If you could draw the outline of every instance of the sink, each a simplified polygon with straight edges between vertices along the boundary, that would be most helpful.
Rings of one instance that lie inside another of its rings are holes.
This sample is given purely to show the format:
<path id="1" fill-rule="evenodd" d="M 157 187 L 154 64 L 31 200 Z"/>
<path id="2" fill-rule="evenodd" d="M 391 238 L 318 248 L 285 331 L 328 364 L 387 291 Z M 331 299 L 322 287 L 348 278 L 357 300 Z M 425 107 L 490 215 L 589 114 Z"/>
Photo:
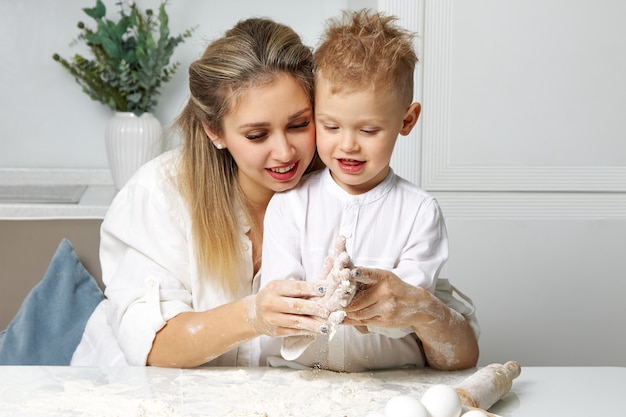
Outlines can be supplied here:
<path id="1" fill-rule="evenodd" d="M 56 185 L 38 184 L 36 185 L 0 185 L 0 203 L 37 204 L 77 204 L 80 200 L 88 185 Z"/>

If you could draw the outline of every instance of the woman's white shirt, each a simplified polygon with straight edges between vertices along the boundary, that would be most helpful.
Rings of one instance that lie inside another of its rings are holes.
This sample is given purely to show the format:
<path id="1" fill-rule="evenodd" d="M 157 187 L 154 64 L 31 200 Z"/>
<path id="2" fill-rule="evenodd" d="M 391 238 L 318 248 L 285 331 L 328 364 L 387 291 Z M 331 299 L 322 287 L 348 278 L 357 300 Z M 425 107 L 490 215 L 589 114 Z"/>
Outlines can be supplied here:
<path id="1" fill-rule="evenodd" d="M 252 293 L 253 281 L 241 293 L 229 295 L 209 276 L 199 276 L 193 244 L 191 221 L 186 204 L 176 185 L 180 151 L 174 150 L 165 153 L 143 166 L 115 197 L 101 227 L 100 259 L 106 299 L 98 306 L 88 321 L 83 337 L 72 359 L 72 365 L 110 366 L 125 365 L 141 366 L 145 364 L 155 336 L 168 320 L 183 312 L 202 311 L 214 308 Z M 257 366 L 258 361 L 255 341 L 247 342 L 206 364 L 213 366 Z M 253 272 L 251 244 L 246 234 L 249 229 L 241 228 L 242 245 L 246 253 L 247 276 L 252 277 Z"/>

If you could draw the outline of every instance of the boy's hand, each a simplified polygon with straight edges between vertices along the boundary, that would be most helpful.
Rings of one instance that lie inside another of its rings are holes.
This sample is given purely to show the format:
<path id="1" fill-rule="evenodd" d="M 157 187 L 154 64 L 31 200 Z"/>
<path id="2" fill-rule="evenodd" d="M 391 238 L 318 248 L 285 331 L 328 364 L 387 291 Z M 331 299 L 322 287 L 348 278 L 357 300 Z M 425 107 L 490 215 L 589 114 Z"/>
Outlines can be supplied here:
<path id="1" fill-rule="evenodd" d="M 366 325 L 389 328 L 401 328 L 412 327 L 417 322 L 421 312 L 430 299 L 429 294 L 425 289 L 413 286 L 404 282 L 392 272 L 380 269 L 356 267 L 352 271 L 353 279 L 357 282 L 358 290 L 351 302 L 344 309 L 347 315 L 343 323 L 358 326 Z"/>

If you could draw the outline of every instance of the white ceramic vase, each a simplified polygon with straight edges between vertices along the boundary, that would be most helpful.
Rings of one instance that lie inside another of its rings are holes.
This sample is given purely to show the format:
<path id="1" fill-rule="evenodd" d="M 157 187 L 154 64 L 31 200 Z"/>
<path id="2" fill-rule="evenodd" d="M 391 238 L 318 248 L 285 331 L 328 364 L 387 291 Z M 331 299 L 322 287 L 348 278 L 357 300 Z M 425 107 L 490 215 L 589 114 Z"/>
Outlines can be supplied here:
<path id="1" fill-rule="evenodd" d="M 121 189 L 125 184 L 141 166 L 163 152 L 162 125 L 151 113 L 143 113 L 140 117 L 131 112 L 116 112 L 107 124 L 105 135 L 106 150 L 110 169 L 114 184 L 117 190 Z"/>

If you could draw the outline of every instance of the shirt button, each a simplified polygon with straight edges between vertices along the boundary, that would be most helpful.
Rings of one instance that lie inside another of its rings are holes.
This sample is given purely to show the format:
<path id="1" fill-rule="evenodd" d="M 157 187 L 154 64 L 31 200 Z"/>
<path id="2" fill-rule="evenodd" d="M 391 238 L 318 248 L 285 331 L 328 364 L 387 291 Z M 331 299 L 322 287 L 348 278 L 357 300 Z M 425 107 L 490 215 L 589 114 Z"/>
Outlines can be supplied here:
<path id="1" fill-rule="evenodd" d="M 152 278 L 148 278 L 150 279 L 147 279 L 147 285 L 151 287 L 153 287 L 157 286 L 157 282 L 156 279 Z"/>

